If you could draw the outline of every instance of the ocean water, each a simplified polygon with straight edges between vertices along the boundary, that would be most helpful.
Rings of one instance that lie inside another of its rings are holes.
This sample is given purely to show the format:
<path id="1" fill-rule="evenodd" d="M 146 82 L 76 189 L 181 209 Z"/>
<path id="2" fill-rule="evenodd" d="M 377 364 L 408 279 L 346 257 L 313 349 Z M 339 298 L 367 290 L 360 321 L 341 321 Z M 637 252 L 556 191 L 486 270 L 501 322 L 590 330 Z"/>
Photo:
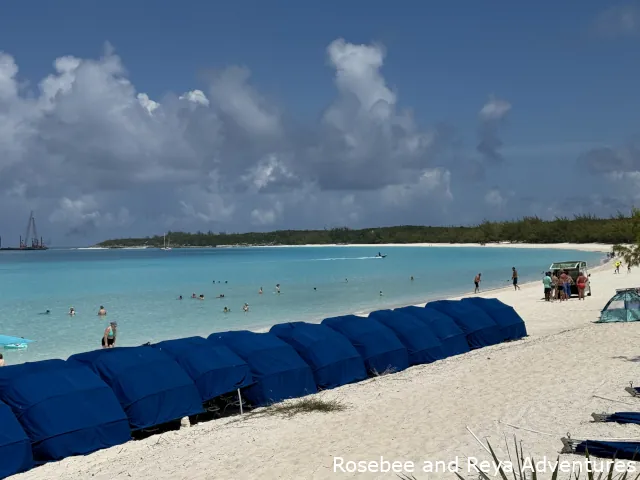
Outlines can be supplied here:
<path id="1" fill-rule="evenodd" d="M 236 248 L 159 250 L 155 249 L 107 250 L 79 249 L 0 253 L 0 334 L 19 336 L 35 340 L 25 351 L 1 350 L 8 364 L 51 358 L 66 358 L 71 354 L 99 347 L 103 332 L 109 321 L 118 321 L 118 345 L 131 345 L 234 329 L 265 329 L 276 323 L 291 321 L 319 321 L 325 317 L 417 303 L 472 291 L 474 274 L 483 273 L 483 289 L 509 286 L 511 266 L 518 268 L 521 282 L 540 279 L 542 273 L 553 261 L 584 260 L 593 265 L 600 263 L 603 254 L 562 250 L 494 248 L 356 247 L 293 247 L 289 248 Z M 97 317 L 97 310 L 102 305 L 109 311 L 106 318 Z M 192 293 L 205 295 L 204 301 L 189 299 Z M 73 318 L 67 314 L 71 306 L 78 312 Z M 385 259 L 375 257 L 379 250 L 388 255 Z M 241 311 L 245 302 L 251 306 L 248 313 Z M 275 286 L 280 283 L 281 294 L 275 293 Z M 222 313 L 225 306 L 231 309 L 230 313 Z M 224 293 L 225 299 L 214 298 Z"/>

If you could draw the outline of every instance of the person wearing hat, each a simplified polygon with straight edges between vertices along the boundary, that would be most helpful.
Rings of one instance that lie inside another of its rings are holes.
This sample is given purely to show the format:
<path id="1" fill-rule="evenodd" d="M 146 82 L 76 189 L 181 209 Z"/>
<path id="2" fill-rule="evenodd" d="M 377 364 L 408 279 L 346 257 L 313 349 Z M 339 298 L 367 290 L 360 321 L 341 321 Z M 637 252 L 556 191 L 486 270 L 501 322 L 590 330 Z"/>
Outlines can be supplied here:
<path id="1" fill-rule="evenodd" d="M 105 329 L 104 334 L 102 338 L 102 348 L 111 348 L 115 347 L 116 338 L 117 332 L 117 322 L 111 321 L 109 326 Z"/>

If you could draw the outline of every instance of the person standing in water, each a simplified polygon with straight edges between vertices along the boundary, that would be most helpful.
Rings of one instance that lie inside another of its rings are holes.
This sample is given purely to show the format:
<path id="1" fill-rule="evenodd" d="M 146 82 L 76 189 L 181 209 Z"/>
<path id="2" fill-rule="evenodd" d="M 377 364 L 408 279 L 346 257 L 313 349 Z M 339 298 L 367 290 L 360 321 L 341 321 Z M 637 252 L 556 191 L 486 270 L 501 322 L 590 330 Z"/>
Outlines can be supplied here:
<path id="1" fill-rule="evenodd" d="M 103 335 L 101 344 L 103 348 L 111 348 L 115 347 L 117 331 L 117 322 L 113 321 L 105 330 Z"/>
<path id="2" fill-rule="evenodd" d="M 76 313 L 74 308 L 72 307 L 70 307 L 69 314 L 68 312 L 69 316 L 74 316 Z"/>
<path id="3" fill-rule="evenodd" d="M 474 280 L 475 288 L 474 293 L 479 293 L 479 288 L 481 280 L 481 273 L 479 273 L 475 276 Z"/>
<path id="4" fill-rule="evenodd" d="M 279 294 L 280 294 L 280 284 L 277 284 L 276 287 L 276 293 Z"/>
<path id="5" fill-rule="evenodd" d="M 520 290 L 520 288 L 518 284 L 518 273 L 514 266 L 513 268 L 512 266 L 512 281 L 514 288 L 514 290 Z"/>
<path id="6" fill-rule="evenodd" d="M 98 316 L 106 316 L 107 314 L 107 312 L 105 308 L 101 305 L 98 312 Z"/>
<path id="7" fill-rule="evenodd" d="M 259 294 L 263 294 L 263 289 L 261 286 L 258 292 Z"/>

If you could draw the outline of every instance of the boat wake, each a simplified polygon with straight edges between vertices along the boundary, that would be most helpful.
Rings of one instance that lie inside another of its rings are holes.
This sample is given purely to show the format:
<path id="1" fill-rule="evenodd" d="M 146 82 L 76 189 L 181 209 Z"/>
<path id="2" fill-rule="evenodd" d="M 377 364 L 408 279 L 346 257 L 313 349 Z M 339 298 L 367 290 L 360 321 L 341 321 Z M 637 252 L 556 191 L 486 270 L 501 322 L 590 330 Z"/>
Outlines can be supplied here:
<path id="1" fill-rule="evenodd" d="M 381 259 L 385 257 L 375 256 L 365 256 L 363 257 L 336 257 L 326 258 L 310 259 L 310 261 L 329 261 L 350 260 L 362 260 Z"/>

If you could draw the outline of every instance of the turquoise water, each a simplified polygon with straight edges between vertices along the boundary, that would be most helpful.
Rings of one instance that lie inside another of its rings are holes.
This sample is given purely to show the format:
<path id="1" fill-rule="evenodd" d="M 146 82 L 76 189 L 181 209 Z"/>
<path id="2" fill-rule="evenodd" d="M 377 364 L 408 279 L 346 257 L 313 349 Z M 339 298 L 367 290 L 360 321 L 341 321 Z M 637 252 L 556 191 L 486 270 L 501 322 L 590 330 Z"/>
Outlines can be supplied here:
<path id="1" fill-rule="evenodd" d="M 602 254 L 557 250 L 494 248 L 355 247 L 296 247 L 290 248 L 240 248 L 155 250 L 52 250 L 41 252 L 0 252 L 0 334 L 20 336 L 37 341 L 23 351 L 3 351 L 8 364 L 50 358 L 64 358 L 73 353 L 99 347 L 103 331 L 109 320 L 118 320 L 118 345 L 134 345 L 190 335 L 207 335 L 215 331 L 244 328 L 261 329 L 285 321 L 312 321 L 335 315 L 416 303 L 472 291 L 474 274 L 483 272 L 483 289 L 508 286 L 511 266 L 518 267 L 521 282 L 539 279 L 542 272 L 554 261 L 579 259 L 594 265 L 600 263 Z M 106 319 L 96 316 L 101 304 L 109 311 Z M 192 293 L 205 295 L 205 301 L 189 299 Z M 72 305 L 78 311 L 74 318 L 66 314 Z M 248 314 L 241 310 L 245 301 L 251 305 Z M 380 250 L 389 256 L 383 259 L 374 257 Z M 275 294 L 275 286 L 279 282 L 282 294 Z M 232 313 L 222 313 L 226 305 Z M 40 314 L 49 308 L 50 315 Z M 214 298 L 224 293 L 225 299 Z"/>

